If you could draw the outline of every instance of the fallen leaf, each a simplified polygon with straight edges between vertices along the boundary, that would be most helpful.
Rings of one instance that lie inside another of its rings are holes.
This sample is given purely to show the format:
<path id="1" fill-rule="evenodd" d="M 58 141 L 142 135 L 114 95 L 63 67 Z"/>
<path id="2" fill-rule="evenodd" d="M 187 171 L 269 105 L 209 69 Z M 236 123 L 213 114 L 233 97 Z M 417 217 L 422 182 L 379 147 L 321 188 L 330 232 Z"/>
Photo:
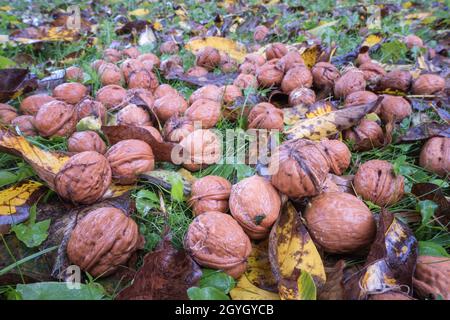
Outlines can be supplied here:
<path id="1" fill-rule="evenodd" d="M 371 34 L 365 38 L 361 46 L 362 47 L 368 47 L 370 48 L 376 45 L 381 43 L 383 40 L 382 36 L 378 34 Z"/>
<path id="2" fill-rule="evenodd" d="M 151 11 L 145 8 L 139 8 L 129 12 L 128 14 L 131 16 L 141 17 L 149 14 L 150 12 Z"/>
<path id="3" fill-rule="evenodd" d="M 327 280 L 323 287 L 319 290 L 318 295 L 319 300 L 344 300 L 344 287 L 343 285 L 344 269 L 346 265 L 345 260 L 339 260 L 334 266 L 330 267 L 325 267 L 326 276 Z"/>
<path id="4" fill-rule="evenodd" d="M 437 136 L 445 137 L 450 138 L 450 124 L 443 124 L 435 122 L 430 122 L 428 123 L 423 123 L 416 126 L 410 128 L 403 136 L 399 137 L 399 141 L 405 142 L 409 141 L 413 141 L 422 140 Z"/>
<path id="5" fill-rule="evenodd" d="M 278 294 L 279 293 L 275 293 L 261 289 L 252 284 L 249 280 L 245 274 L 239 278 L 236 287 L 231 290 L 230 293 L 232 300 L 279 300 L 280 298 Z"/>
<path id="6" fill-rule="evenodd" d="M 132 285 L 121 291 L 115 299 L 119 300 L 187 300 L 187 290 L 191 287 L 196 286 L 202 274 L 200 268 L 184 250 L 178 250 L 173 247 L 170 235 L 166 235 L 156 250 L 147 254 L 144 258 L 143 265 L 136 274 Z"/>
<path id="7" fill-rule="evenodd" d="M 287 125 L 293 125 L 300 120 L 308 119 L 317 117 L 325 115 L 332 112 L 336 110 L 336 109 L 331 102 L 322 100 L 317 102 L 310 106 L 307 106 L 302 104 L 289 108 L 283 108 L 284 118 L 284 123 Z"/>
<path id="8" fill-rule="evenodd" d="M 115 31 L 116 35 L 121 35 L 134 33 L 138 33 L 147 29 L 148 26 L 149 28 L 152 24 L 148 21 L 142 20 L 133 20 L 135 21 L 130 21 L 121 26 L 118 27 Z"/>
<path id="9" fill-rule="evenodd" d="M 230 39 L 221 37 L 207 37 L 205 38 L 197 39 L 189 41 L 186 45 L 186 49 L 194 53 L 197 52 L 205 47 L 212 47 L 224 53 L 229 54 L 232 59 L 234 59 L 240 63 L 244 61 L 245 56 L 247 53 L 245 47 L 241 44 Z"/>
<path id="10" fill-rule="evenodd" d="M 259 288 L 273 292 L 277 292 L 277 281 L 273 275 L 269 258 L 269 243 L 268 239 L 256 243 L 252 243 L 252 250 L 247 260 L 247 269 L 245 273 L 246 277 L 251 283 Z"/>
<path id="11" fill-rule="evenodd" d="M 39 283 L 26 284 L 17 284 L 16 291 L 20 294 L 20 298 L 24 300 L 101 300 L 106 294 L 105 290 L 99 283 L 79 284 L 79 288 L 70 288 L 66 282 L 37 282 Z"/>
<path id="12" fill-rule="evenodd" d="M 232 84 L 235 78 L 237 77 L 238 73 L 231 73 L 217 74 L 210 72 L 204 76 L 198 77 L 190 76 L 183 73 L 171 72 L 166 76 L 166 80 L 178 80 L 201 87 L 207 85 L 211 84 L 219 86 L 227 85 Z"/>
<path id="13" fill-rule="evenodd" d="M 435 217 L 440 220 L 442 220 L 443 225 L 447 225 L 450 220 L 450 202 L 445 195 L 444 191 L 438 185 L 431 183 L 417 183 L 412 186 L 411 193 L 417 197 L 419 201 L 427 200 L 431 201 L 437 204 L 438 207 L 435 212 Z"/>
<path id="14" fill-rule="evenodd" d="M 304 47 L 299 50 L 302 57 L 305 63 L 305 64 L 308 68 L 312 68 L 316 63 L 322 51 L 320 45 L 315 45 L 308 47 Z"/>
<path id="15" fill-rule="evenodd" d="M 302 269 L 300 277 L 296 281 L 287 279 L 282 279 L 279 284 L 279 293 L 281 300 L 316 300 L 317 291 L 315 283 L 313 279 L 309 273 L 303 270 Z"/>
<path id="16" fill-rule="evenodd" d="M 10 100 L 10 99 L 14 99 L 25 93 L 32 91 L 37 88 L 37 81 L 35 76 L 30 74 L 27 69 L 22 69 L 13 68 L 9 69 L 0 69 L 0 103 L 6 102 Z"/>

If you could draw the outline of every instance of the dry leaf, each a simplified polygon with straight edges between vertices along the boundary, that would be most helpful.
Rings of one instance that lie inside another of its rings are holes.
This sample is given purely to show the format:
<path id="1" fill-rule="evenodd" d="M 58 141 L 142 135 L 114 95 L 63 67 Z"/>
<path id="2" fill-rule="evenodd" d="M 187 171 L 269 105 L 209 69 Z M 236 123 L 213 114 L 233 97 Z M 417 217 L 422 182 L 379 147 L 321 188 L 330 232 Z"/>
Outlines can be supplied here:
<path id="1" fill-rule="evenodd" d="M 231 290 L 230 293 L 232 300 L 278 300 L 280 299 L 278 294 L 261 289 L 252 284 L 245 274 L 240 277 L 236 285 L 236 287 Z"/>
<path id="2" fill-rule="evenodd" d="M 251 283 L 259 288 L 273 292 L 277 292 L 277 282 L 273 275 L 269 258 L 268 246 L 269 242 L 267 239 L 257 243 L 252 243 L 252 251 L 249 256 L 247 260 L 247 269 L 245 274 L 247 278 Z"/>

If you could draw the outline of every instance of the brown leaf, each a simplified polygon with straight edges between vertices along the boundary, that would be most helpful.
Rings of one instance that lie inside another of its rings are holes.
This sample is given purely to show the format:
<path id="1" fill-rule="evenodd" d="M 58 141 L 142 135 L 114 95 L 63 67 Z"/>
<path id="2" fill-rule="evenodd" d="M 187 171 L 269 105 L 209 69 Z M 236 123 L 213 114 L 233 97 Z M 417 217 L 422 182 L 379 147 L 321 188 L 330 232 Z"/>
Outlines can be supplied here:
<path id="1" fill-rule="evenodd" d="M 4 69 L 0 70 L 0 103 L 6 102 L 12 99 L 16 98 L 24 93 L 30 92 L 37 88 L 37 78 L 33 75 L 31 75 L 27 69 L 21 69 L 13 68 L 11 69 Z"/>
<path id="2" fill-rule="evenodd" d="M 410 141 L 414 141 L 426 139 L 436 136 L 438 136 L 450 138 L 450 124 L 442 124 L 435 122 L 428 123 L 423 123 L 417 126 L 410 128 L 403 136 L 398 139 L 403 142 Z"/>
<path id="3" fill-rule="evenodd" d="M 197 77 L 187 75 L 183 73 L 174 72 L 170 72 L 166 77 L 166 79 L 171 80 L 178 80 L 194 85 L 201 87 L 207 85 L 211 84 L 219 86 L 228 85 L 232 83 L 237 76 L 239 74 L 234 72 L 233 73 L 217 74 L 209 72 L 205 76 Z"/>
<path id="4" fill-rule="evenodd" d="M 339 260 L 334 266 L 330 267 L 325 267 L 326 276 L 327 280 L 323 287 L 319 290 L 318 295 L 318 300 L 344 300 L 344 288 L 343 283 L 344 273 L 344 269 L 346 265 L 345 260 Z"/>
<path id="5" fill-rule="evenodd" d="M 137 273 L 134 279 L 133 284 L 120 292 L 116 298 L 118 300 L 188 300 L 187 289 L 197 285 L 202 273 L 200 268 L 184 250 L 178 250 L 173 247 L 170 235 L 166 235 L 155 251 L 147 254 L 144 258 L 144 263 Z"/>

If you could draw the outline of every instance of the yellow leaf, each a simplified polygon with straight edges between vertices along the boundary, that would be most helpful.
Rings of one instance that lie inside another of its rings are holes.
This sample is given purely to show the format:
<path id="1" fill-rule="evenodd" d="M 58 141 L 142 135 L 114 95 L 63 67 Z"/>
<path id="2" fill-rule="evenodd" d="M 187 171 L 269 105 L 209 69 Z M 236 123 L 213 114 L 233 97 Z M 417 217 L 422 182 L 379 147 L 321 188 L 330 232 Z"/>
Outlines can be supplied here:
<path id="1" fill-rule="evenodd" d="M 405 9 L 407 9 L 413 6 L 413 3 L 409 1 L 408 1 L 404 3 L 403 2 L 402 7 Z"/>
<path id="2" fill-rule="evenodd" d="M 0 191 L 0 216 L 5 215 L 11 215 L 16 213 L 18 207 L 26 204 L 32 194 L 41 188 L 44 185 L 35 181 L 26 181 L 28 182 L 18 184 L 6 189 Z"/>
<path id="3" fill-rule="evenodd" d="M 124 194 L 129 191 L 131 191 L 134 187 L 134 185 L 121 185 L 111 184 L 107 191 L 105 193 L 102 198 L 105 199 L 118 197 Z"/>
<path id="4" fill-rule="evenodd" d="M 157 31 L 162 31 L 163 29 L 163 25 L 158 21 L 157 21 L 153 23 L 153 28 Z"/>
<path id="5" fill-rule="evenodd" d="M 227 38 L 220 37 L 216 37 L 208 37 L 200 39 L 190 40 L 186 45 L 186 49 L 195 53 L 205 47 L 212 47 L 222 52 L 229 54 L 231 58 L 236 59 L 239 63 L 243 62 L 244 58 L 246 54 L 246 50 L 243 45 L 232 40 Z"/>
<path id="6" fill-rule="evenodd" d="M 49 28 L 45 36 L 38 40 L 49 41 L 74 41 L 78 35 L 78 32 L 74 29 L 67 29 L 59 27 L 53 27 Z"/>
<path id="7" fill-rule="evenodd" d="M 4 6 L 2 6 L 0 7 L 0 11 L 9 11 L 13 10 L 13 7 L 12 7 L 8 5 Z"/>
<path id="8" fill-rule="evenodd" d="M 282 279 L 279 284 L 279 293 L 281 300 L 316 300 L 317 296 L 317 290 L 313 279 L 310 274 L 302 270 L 300 277 L 296 280 L 286 280 Z"/>
<path id="9" fill-rule="evenodd" d="M 374 34 L 367 36 L 362 45 L 363 46 L 371 47 L 381 42 L 384 39 L 379 35 Z"/>
<path id="10" fill-rule="evenodd" d="M 321 52 L 321 49 L 319 45 L 313 45 L 313 46 L 306 48 L 304 48 L 300 49 L 300 52 L 305 64 L 308 68 L 312 68 L 316 63 L 319 56 Z"/>
<path id="11" fill-rule="evenodd" d="M 132 16 L 141 17 L 149 14 L 151 12 L 147 9 L 143 8 L 139 8 L 134 10 L 128 13 L 130 14 L 128 15 Z"/>
<path id="12" fill-rule="evenodd" d="M 278 281 L 282 280 L 296 282 L 301 275 L 301 271 L 305 271 L 313 278 L 318 288 L 326 282 L 326 275 L 322 260 L 318 251 L 315 245 L 302 222 L 300 216 L 297 212 L 292 203 L 288 202 L 284 207 L 282 214 L 272 229 L 270 236 L 269 253 L 275 277 Z"/>
<path id="13" fill-rule="evenodd" d="M 247 269 L 245 273 L 246 276 L 251 283 L 259 288 L 270 290 L 272 291 L 277 288 L 277 282 L 273 275 L 270 263 L 268 252 L 268 239 L 256 243 L 252 243 L 252 251 L 249 256 L 247 260 Z"/>
<path id="14" fill-rule="evenodd" d="M 230 291 L 230 295 L 233 300 L 278 300 L 280 299 L 278 294 L 261 289 L 252 284 L 249 280 L 245 274 L 239 278 L 235 288 Z"/>

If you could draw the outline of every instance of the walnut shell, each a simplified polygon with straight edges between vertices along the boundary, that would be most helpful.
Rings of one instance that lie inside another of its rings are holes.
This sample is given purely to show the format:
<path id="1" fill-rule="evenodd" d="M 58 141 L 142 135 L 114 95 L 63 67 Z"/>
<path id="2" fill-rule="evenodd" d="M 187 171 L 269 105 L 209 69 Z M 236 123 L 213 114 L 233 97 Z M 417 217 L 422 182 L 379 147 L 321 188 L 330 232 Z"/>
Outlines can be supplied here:
<path id="1" fill-rule="evenodd" d="M 3 124 L 10 124 L 12 120 L 16 118 L 18 116 L 17 111 L 15 108 L 7 104 L 0 103 L 0 123 Z"/>
<path id="2" fill-rule="evenodd" d="M 67 81 L 82 82 L 84 78 L 84 74 L 82 69 L 73 65 L 65 70 L 65 80 Z"/>
<path id="3" fill-rule="evenodd" d="M 144 69 L 144 65 L 140 60 L 136 59 L 127 59 L 122 62 L 120 69 L 126 81 L 127 80 L 128 81 L 132 73 L 138 71 L 142 69 Z"/>
<path id="4" fill-rule="evenodd" d="M 206 85 L 194 91 L 191 95 L 189 99 L 189 104 L 193 104 L 196 100 L 201 99 L 207 99 L 219 102 L 221 102 L 222 98 L 222 94 L 220 88 L 214 85 Z"/>
<path id="5" fill-rule="evenodd" d="M 295 89 L 301 87 L 306 87 L 308 88 L 312 86 L 313 80 L 312 75 L 309 69 L 305 65 L 297 64 L 291 68 L 284 76 L 281 84 L 281 88 L 284 93 L 289 94 Z"/>
<path id="6" fill-rule="evenodd" d="M 74 203 L 85 204 L 91 204 L 96 202 L 102 197 L 109 187 L 111 183 L 111 169 L 107 160 L 102 154 L 94 151 L 85 151 L 72 156 L 62 167 L 55 177 L 55 188 L 59 196 Z"/>
<path id="7" fill-rule="evenodd" d="M 119 125 L 138 126 L 142 126 L 151 125 L 150 116 L 148 112 L 142 108 L 137 106 L 134 104 L 129 104 L 117 113 L 117 124 Z"/>
<path id="8" fill-rule="evenodd" d="M 152 135 L 154 139 L 161 143 L 164 141 L 162 136 L 160 132 L 155 127 L 147 125 L 148 126 L 141 126 L 139 127 L 143 128 L 148 131 Z"/>
<path id="9" fill-rule="evenodd" d="M 192 77 L 203 77 L 207 75 L 208 74 L 208 70 L 206 68 L 198 66 L 194 66 L 187 70 L 186 75 Z"/>
<path id="10" fill-rule="evenodd" d="M 329 192 L 319 195 L 311 200 L 306 210 L 304 217 L 306 221 L 308 229 L 313 240 L 323 248 L 327 252 L 334 254 L 354 253 L 369 246 L 374 239 L 376 232 L 376 226 L 374 217 L 367 206 L 360 200 L 356 197 L 348 193 L 336 192 Z"/>
<path id="11" fill-rule="evenodd" d="M 219 52 L 217 49 L 210 47 L 205 47 L 196 54 L 196 65 L 206 68 L 208 70 L 212 70 L 220 64 L 221 57 Z"/>
<path id="12" fill-rule="evenodd" d="M 244 63 L 240 65 L 238 69 L 241 74 L 252 74 L 252 75 L 256 74 L 256 69 L 257 71 L 258 66 L 252 63 L 248 62 L 244 62 Z"/>
<path id="13" fill-rule="evenodd" d="M 412 81 L 412 77 L 409 71 L 399 70 L 394 70 L 387 73 L 380 79 L 379 84 L 381 90 L 397 90 L 403 92 L 408 92 Z"/>
<path id="14" fill-rule="evenodd" d="M 94 60 L 90 65 L 90 66 L 94 71 L 98 72 L 99 69 L 101 65 L 105 64 L 103 63 L 108 63 L 105 60 L 101 59 L 96 59 L 98 60 Z"/>
<path id="15" fill-rule="evenodd" d="M 345 98 L 344 105 L 345 107 L 349 107 L 361 105 L 370 103 L 371 102 L 375 101 L 379 98 L 378 97 L 375 93 L 368 91 L 357 91 L 350 94 Z"/>
<path id="16" fill-rule="evenodd" d="M 257 42 L 260 42 L 264 40 L 269 32 L 269 30 L 266 26 L 262 25 L 260 25 L 256 27 L 253 34 L 253 40 Z"/>
<path id="17" fill-rule="evenodd" d="M 205 129 L 199 129 L 194 131 L 181 141 L 180 145 L 183 151 L 182 160 L 182 166 L 191 171 L 196 171 L 209 165 L 218 162 L 221 157 L 221 142 L 218 136 L 213 131 Z"/>
<path id="18" fill-rule="evenodd" d="M 283 79 L 284 73 L 281 69 L 277 66 L 275 61 L 270 61 L 257 68 L 256 74 L 258 82 L 262 87 L 269 87 L 276 86 L 280 85 Z"/>
<path id="19" fill-rule="evenodd" d="M 135 103 L 144 108 L 149 108 L 146 110 L 151 110 L 153 107 L 155 99 L 154 96 L 151 91 L 145 89 L 139 88 L 135 88 L 137 89 L 131 89 L 127 90 L 127 95 L 125 99 L 122 104 L 123 105 L 130 104 L 135 104 Z"/>
<path id="20" fill-rule="evenodd" d="M 46 94 L 36 94 L 26 97 L 21 103 L 19 109 L 23 114 L 32 115 L 36 115 L 40 107 L 45 104 L 51 101 L 55 100 L 56 99 Z"/>
<path id="21" fill-rule="evenodd" d="M 155 54 L 149 53 L 144 53 L 146 54 L 142 54 L 136 58 L 142 62 L 148 61 L 149 62 L 155 67 L 159 67 L 160 65 L 160 60 Z"/>
<path id="22" fill-rule="evenodd" d="M 75 108 L 77 115 L 77 122 L 83 118 L 91 116 L 93 116 L 101 119 L 102 123 L 106 123 L 107 113 L 105 106 L 100 102 L 96 101 L 89 97 L 86 97 L 75 106 Z"/>
<path id="23" fill-rule="evenodd" d="M 167 121 L 170 117 L 174 115 L 181 114 L 186 111 L 187 107 L 187 103 L 183 97 L 178 94 L 173 95 L 166 95 L 154 101 L 154 109 L 157 116 L 159 120 L 163 122 Z"/>
<path id="24" fill-rule="evenodd" d="M 369 52 L 367 51 L 365 52 L 360 52 L 355 60 L 355 65 L 358 66 L 359 66 L 366 63 L 370 63 L 372 61 L 369 55 Z"/>
<path id="25" fill-rule="evenodd" d="M 112 176 L 119 184 L 133 184 L 137 179 L 140 174 L 154 169 L 155 162 L 153 153 L 150 145 L 140 140 L 130 139 L 128 140 L 122 140 L 115 144 L 107 151 L 106 156 L 110 164 L 112 172 Z"/>
<path id="26" fill-rule="evenodd" d="M 110 85 L 121 85 L 123 78 L 122 72 L 119 67 L 112 63 L 105 63 L 100 66 L 98 72 L 100 79 L 101 82 L 103 86 Z"/>
<path id="27" fill-rule="evenodd" d="M 97 92 L 96 96 L 96 100 L 100 102 L 108 109 L 115 107 L 121 104 L 126 97 L 127 96 L 127 92 L 125 89 L 118 85 L 109 85 L 104 87 L 103 87 L 98 91 Z"/>
<path id="28" fill-rule="evenodd" d="M 363 72 L 364 78 L 368 83 L 369 84 L 376 85 L 386 73 L 382 66 L 376 63 L 371 62 L 367 62 L 361 65 L 360 64 L 359 69 Z"/>
<path id="29" fill-rule="evenodd" d="M 221 177 L 211 175 L 195 180 L 191 186 L 191 194 L 188 202 L 195 216 L 196 216 L 209 211 L 213 211 L 226 213 L 229 209 L 228 202 L 231 190 L 231 182 Z"/>
<path id="30" fill-rule="evenodd" d="M 396 203 L 404 196 L 404 180 L 403 176 L 395 175 L 392 164 L 383 160 L 370 160 L 360 166 L 355 176 L 353 181 L 355 192 L 365 200 L 371 201 L 373 203 L 380 206 L 388 206 Z"/>
<path id="31" fill-rule="evenodd" d="M 236 99 L 243 96 L 242 91 L 238 86 L 232 85 L 226 85 L 219 88 L 222 99 L 221 100 L 225 105 L 229 105 L 234 103 Z"/>
<path id="32" fill-rule="evenodd" d="M 154 94 L 154 98 L 157 99 L 158 99 L 166 95 L 174 95 L 179 94 L 177 90 L 172 87 L 168 84 L 161 84 L 155 89 Z"/>
<path id="33" fill-rule="evenodd" d="M 251 109 L 248 118 L 248 128 L 257 129 L 275 129 L 282 130 L 284 125 L 283 116 L 283 111 L 277 108 L 273 105 L 269 103 L 264 102 L 256 105 Z"/>
<path id="34" fill-rule="evenodd" d="M 71 135 L 75 130 L 77 122 L 77 115 L 73 106 L 64 102 L 55 100 L 43 105 L 39 110 L 35 117 L 34 124 L 40 135 L 44 137 L 59 136 L 65 137 Z"/>
<path id="35" fill-rule="evenodd" d="M 163 135 L 166 140 L 170 142 L 177 143 L 181 141 L 191 133 L 195 130 L 193 121 L 185 117 L 180 117 L 175 115 L 169 118 L 164 125 L 163 130 Z"/>
<path id="36" fill-rule="evenodd" d="M 105 50 L 103 54 L 103 57 L 105 61 L 111 63 L 115 63 L 119 62 L 122 58 L 122 53 L 118 50 L 111 48 L 109 48 Z"/>
<path id="37" fill-rule="evenodd" d="M 68 151 L 78 153 L 86 151 L 95 151 L 103 155 L 106 151 L 106 144 L 98 134 L 94 131 L 82 131 L 80 132 L 74 132 L 68 140 Z"/>
<path id="38" fill-rule="evenodd" d="M 132 254 L 141 246 L 141 240 L 137 224 L 121 210 L 113 207 L 101 207 L 90 212 L 79 221 L 71 233 L 67 246 L 67 255 L 72 264 L 77 265 L 84 271 L 95 277 L 106 276 L 116 271 L 119 266 L 127 262 Z"/>
<path id="39" fill-rule="evenodd" d="M 142 55 L 137 47 L 130 47 L 126 49 L 125 49 L 122 51 L 123 55 L 130 58 L 135 59 L 139 56 Z"/>
<path id="40" fill-rule="evenodd" d="M 83 97 L 85 97 L 88 93 L 88 88 L 83 85 L 79 83 L 74 82 L 72 83 L 66 83 L 59 85 L 53 89 L 53 93 L 52 94 L 55 99 L 63 101 L 70 104 L 76 104 L 81 101 Z"/>
<path id="41" fill-rule="evenodd" d="M 340 74 L 337 68 L 333 64 L 325 62 L 319 62 L 314 65 L 311 71 L 313 77 L 313 81 L 316 87 L 330 87 L 334 86 L 335 81 L 340 78 Z"/>
<path id="42" fill-rule="evenodd" d="M 403 40 L 406 46 L 410 49 L 414 47 L 424 47 L 424 45 L 423 40 L 419 37 L 415 35 L 407 35 Z"/>
<path id="43" fill-rule="evenodd" d="M 160 47 L 160 53 L 163 54 L 175 54 L 179 52 L 179 48 L 177 43 L 174 41 L 166 41 L 162 43 Z"/>
<path id="44" fill-rule="evenodd" d="M 251 239 L 262 239 L 267 237 L 270 232 L 272 226 L 279 216 L 281 207 L 281 200 L 275 188 L 264 178 L 255 175 L 244 179 L 232 186 L 229 203 L 230 207 L 230 211 L 232 215 L 241 226 Z"/>
<path id="45" fill-rule="evenodd" d="M 280 68 L 282 70 L 285 72 L 289 71 L 291 68 L 297 65 L 303 65 L 305 64 L 303 59 L 301 55 L 297 50 L 292 50 L 294 51 L 289 51 L 287 54 L 280 58 L 277 64 Z"/>
<path id="46" fill-rule="evenodd" d="M 162 74 L 167 75 L 173 73 L 183 73 L 184 71 L 183 67 L 182 66 L 182 59 L 178 56 L 174 55 L 176 56 L 171 56 L 160 63 L 160 70 Z"/>
<path id="47" fill-rule="evenodd" d="M 135 89 L 139 88 L 154 91 L 159 85 L 158 79 L 154 73 L 150 71 L 150 72 L 144 69 L 142 69 L 131 73 L 128 80 L 128 88 L 131 89 Z"/>
<path id="48" fill-rule="evenodd" d="M 14 118 L 11 122 L 11 126 L 17 127 L 23 135 L 28 136 L 36 136 L 38 133 L 35 127 L 34 126 L 34 117 L 29 115 L 24 115 Z"/>
<path id="49" fill-rule="evenodd" d="M 450 262 L 448 258 L 444 257 L 422 256 L 418 256 L 417 263 L 413 280 L 413 285 L 416 293 L 419 297 L 427 299 L 431 298 L 436 299 L 440 296 L 445 300 L 450 300 Z"/>
<path id="50" fill-rule="evenodd" d="M 330 168 L 329 163 L 320 144 L 318 143 L 303 139 L 299 139 L 286 142 L 279 146 L 271 157 L 269 167 L 274 174 L 271 177 L 272 184 L 281 192 L 292 198 L 299 198 L 309 196 L 314 196 L 320 193 Z"/>
<path id="51" fill-rule="evenodd" d="M 231 276 L 237 278 L 244 273 L 247 259 L 251 251 L 251 245 L 250 240 L 241 227 L 230 215 L 213 211 L 203 213 L 195 218 L 190 225 L 186 234 L 184 242 L 184 248 L 193 258 L 198 263 L 202 266 L 222 270 Z"/>
<path id="52" fill-rule="evenodd" d="M 351 153 L 346 144 L 338 140 L 331 140 L 325 139 L 320 141 L 320 144 L 322 147 L 325 155 L 328 160 L 331 172 L 337 175 L 342 175 L 349 166 L 351 161 Z"/>
<path id="53" fill-rule="evenodd" d="M 308 106 L 314 104 L 316 100 L 316 96 L 314 91 L 308 88 L 302 87 L 294 89 L 290 92 L 288 102 L 291 107 L 302 104 Z"/>
<path id="54" fill-rule="evenodd" d="M 250 53 L 246 55 L 244 59 L 244 63 L 250 63 L 256 66 L 262 66 L 266 61 L 265 57 L 263 55 L 256 53 Z"/>
<path id="55" fill-rule="evenodd" d="M 378 294 L 371 294 L 368 299 L 369 300 L 417 300 L 413 298 L 402 292 L 394 291 L 387 291 L 389 292 L 385 292 Z"/>
<path id="56" fill-rule="evenodd" d="M 382 101 L 380 105 L 380 115 L 383 121 L 388 122 L 391 120 L 393 120 L 398 122 L 411 115 L 412 111 L 412 108 L 410 104 L 407 100 L 400 96 L 384 95 L 384 99 Z"/>
<path id="57" fill-rule="evenodd" d="M 221 115 L 221 106 L 218 102 L 206 99 L 198 99 L 188 108 L 187 108 L 185 112 L 185 116 L 192 121 L 195 122 L 197 121 L 200 122 L 201 128 L 207 129 L 211 128 L 215 126 L 219 120 Z"/>
<path id="58" fill-rule="evenodd" d="M 412 89 L 413 94 L 420 95 L 432 95 L 440 92 L 444 90 L 445 86 L 445 79 L 437 75 L 431 74 L 424 74 L 420 76 L 413 82 Z"/>
<path id="59" fill-rule="evenodd" d="M 450 170 L 450 138 L 442 137 L 433 137 L 428 140 L 423 147 L 420 154 L 420 165 L 428 170 L 437 174 L 444 177 L 449 174 Z"/>
<path id="60" fill-rule="evenodd" d="M 374 121 L 362 119 L 360 123 L 356 126 L 350 129 L 344 131 L 344 136 L 346 140 L 353 141 L 353 149 L 357 151 L 365 151 L 382 146 L 384 142 L 384 136 L 382 128 Z"/>
<path id="61" fill-rule="evenodd" d="M 335 81 L 334 88 L 334 95 L 338 98 L 344 98 L 350 94 L 354 92 L 360 91 L 364 91 L 366 86 L 366 82 L 363 73 L 359 69 L 353 68 L 355 69 L 351 69 L 341 76 L 339 79 Z"/>
<path id="62" fill-rule="evenodd" d="M 269 46 L 268 46 L 265 51 L 267 61 L 274 59 L 279 59 L 286 55 L 288 51 L 287 47 L 284 44 L 280 43 L 274 43 Z"/>
<path id="63" fill-rule="evenodd" d="M 256 89 L 257 87 L 257 81 L 256 77 L 252 74 L 244 74 L 242 73 L 238 75 L 238 77 L 234 80 L 233 84 L 242 90 L 244 90 L 251 87 L 252 88 Z"/>

